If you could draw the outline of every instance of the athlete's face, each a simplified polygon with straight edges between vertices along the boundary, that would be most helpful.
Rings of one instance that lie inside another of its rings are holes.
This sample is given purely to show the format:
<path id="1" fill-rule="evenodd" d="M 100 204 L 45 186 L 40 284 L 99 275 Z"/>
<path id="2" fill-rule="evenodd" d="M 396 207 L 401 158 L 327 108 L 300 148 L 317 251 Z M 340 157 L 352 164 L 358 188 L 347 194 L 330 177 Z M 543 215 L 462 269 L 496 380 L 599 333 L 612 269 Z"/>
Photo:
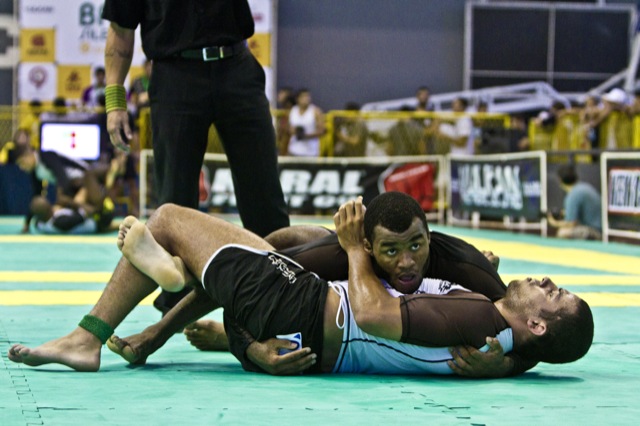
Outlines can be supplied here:
<path id="1" fill-rule="evenodd" d="M 423 272 L 429 256 L 429 235 L 421 219 L 415 218 L 411 225 L 406 231 L 399 233 L 393 232 L 379 225 L 374 228 L 372 245 L 366 242 L 365 246 L 375 259 L 379 267 L 387 274 L 389 284 L 401 293 L 408 294 L 415 292 L 421 284 L 423 277 Z"/>
<path id="2" fill-rule="evenodd" d="M 552 280 L 546 277 L 540 281 L 535 279 L 529 278 L 513 281 L 508 286 L 505 298 L 505 304 L 523 314 L 528 315 L 551 317 L 556 317 L 562 312 L 572 312 L 576 309 L 577 305 L 580 300 L 576 295 L 562 288 L 558 288 Z"/>

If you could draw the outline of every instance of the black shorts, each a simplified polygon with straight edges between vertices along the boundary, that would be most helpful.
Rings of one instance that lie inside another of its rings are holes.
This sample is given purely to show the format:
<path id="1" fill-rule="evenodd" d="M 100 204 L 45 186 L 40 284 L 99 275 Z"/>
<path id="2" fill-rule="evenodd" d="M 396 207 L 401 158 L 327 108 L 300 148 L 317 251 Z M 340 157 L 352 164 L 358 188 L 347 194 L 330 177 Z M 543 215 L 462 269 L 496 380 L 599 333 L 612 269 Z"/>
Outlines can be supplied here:
<path id="1" fill-rule="evenodd" d="M 310 347 L 318 356 L 318 361 L 309 372 L 319 372 L 323 341 L 324 309 L 329 286 L 326 281 L 307 271 L 291 260 L 273 252 L 262 251 L 239 245 L 227 245 L 213 255 L 203 274 L 203 286 L 206 292 L 224 308 L 225 326 L 228 330 L 228 322 L 233 321 L 248 332 L 258 341 L 266 340 L 280 334 L 302 333 L 302 347 Z M 242 362 L 244 349 L 236 350 L 241 344 L 230 332 L 229 343 L 231 352 Z"/>

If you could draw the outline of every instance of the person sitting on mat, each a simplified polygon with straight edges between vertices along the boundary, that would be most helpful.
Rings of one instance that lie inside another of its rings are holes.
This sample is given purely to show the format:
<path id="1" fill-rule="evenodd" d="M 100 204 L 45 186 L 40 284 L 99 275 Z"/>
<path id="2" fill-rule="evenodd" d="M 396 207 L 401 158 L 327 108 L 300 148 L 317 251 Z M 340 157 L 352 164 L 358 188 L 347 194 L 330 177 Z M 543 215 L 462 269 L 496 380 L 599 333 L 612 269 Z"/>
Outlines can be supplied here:
<path id="1" fill-rule="evenodd" d="M 418 204 L 407 195 L 408 208 L 401 209 L 395 199 L 388 225 L 375 213 L 364 217 L 361 199 L 344 204 L 334 218 L 339 239 L 349 258 L 349 281 L 329 283 L 304 270 L 291 260 L 272 251 L 273 247 L 258 237 L 222 220 L 172 205 L 165 205 L 156 211 L 146 226 L 132 218 L 123 223 L 119 240 L 124 256 L 98 303 L 71 334 L 33 349 L 15 344 L 8 353 L 11 361 L 34 365 L 57 362 L 82 371 L 99 370 L 101 347 L 129 311 L 156 286 L 144 273 L 168 287 L 180 287 L 189 280 L 189 274 L 202 278 L 203 286 L 195 286 L 195 298 L 182 300 L 167 316 L 174 316 L 180 327 L 161 330 L 145 330 L 147 344 L 141 352 L 128 353 L 129 346 L 124 347 L 122 355 L 136 357 L 139 362 L 158 349 L 175 331 L 213 307 L 223 307 L 231 350 L 246 370 L 261 371 L 252 361 L 252 345 L 233 336 L 247 331 L 260 340 L 280 334 L 300 333 L 303 349 L 290 353 L 310 364 L 309 373 L 332 372 L 389 373 L 451 373 L 449 345 L 468 344 L 486 350 L 486 336 L 497 336 L 506 352 L 513 351 L 525 357 L 546 362 L 571 362 L 583 356 L 590 347 L 593 336 L 593 318 L 586 302 L 565 290 L 557 288 L 550 279 L 512 281 L 504 298 L 494 303 L 484 297 L 443 281 L 425 282 L 418 271 L 427 257 L 426 219 Z M 402 244 L 411 247 L 412 256 L 406 255 L 405 269 L 386 271 L 391 278 L 388 283 L 397 290 L 419 283 L 440 294 L 416 294 L 393 297 L 380 283 L 373 270 L 370 258 L 373 254 L 382 267 L 394 264 L 390 260 Z M 384 193 L 369 205 L 370 212 L 384 203 Z M 201 231 L 212 227 L 216 235 L 207 235 Z"/>

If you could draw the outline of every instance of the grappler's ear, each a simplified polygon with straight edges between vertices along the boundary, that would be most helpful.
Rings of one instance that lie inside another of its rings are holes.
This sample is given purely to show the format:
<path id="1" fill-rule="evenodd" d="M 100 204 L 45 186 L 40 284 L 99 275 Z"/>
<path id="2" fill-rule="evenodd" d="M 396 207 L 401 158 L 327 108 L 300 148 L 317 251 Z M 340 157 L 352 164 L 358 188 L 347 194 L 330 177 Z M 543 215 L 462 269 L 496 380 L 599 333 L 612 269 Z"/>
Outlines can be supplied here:
<path id="1" fill-rule="evenodd" d="M 373 251 L 372 246 L 369 241 L 365 238 L 363 240 L 363 245 L 365 250 L 369 255 L 373 256 Z"/>
<path id="2" fill-rule="evenodd" d="M 537 336 L 541 336 L 545 334 L 547 330 L 547 325 L 545 320 L 538 318 L 531 318 L 527 320 L 527 327 L 531 333 Z"/>

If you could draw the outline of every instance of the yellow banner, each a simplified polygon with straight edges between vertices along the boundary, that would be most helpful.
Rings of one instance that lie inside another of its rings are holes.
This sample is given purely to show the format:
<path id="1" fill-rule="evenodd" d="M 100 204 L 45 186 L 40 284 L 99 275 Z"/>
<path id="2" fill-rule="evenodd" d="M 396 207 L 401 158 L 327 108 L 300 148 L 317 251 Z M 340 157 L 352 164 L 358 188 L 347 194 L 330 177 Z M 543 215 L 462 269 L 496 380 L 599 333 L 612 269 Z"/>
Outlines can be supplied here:
<path id="1" fill-rule="evenodd" d="M 271 66 L 271 34 L 267 33 L 257 33 L 248 40 L 248 44 L 249 48 L 258 61 L 263 67 L 267 67 Z"/>
<path id="2" fill-rule="evenodd" d="M 54 28 L 46 29 L 21 29 L 20 34 L 20 62 L 55 62 L 55 32 Z"/>
<path id="3" fill-rule="evenodd" d="M 61 96 L 67 99 L 77 99 L 81 98 L 84 89 L 92 84 L 90 65 L 58 65 L 58 79 L 57 90 L 58 96 Z"/>

